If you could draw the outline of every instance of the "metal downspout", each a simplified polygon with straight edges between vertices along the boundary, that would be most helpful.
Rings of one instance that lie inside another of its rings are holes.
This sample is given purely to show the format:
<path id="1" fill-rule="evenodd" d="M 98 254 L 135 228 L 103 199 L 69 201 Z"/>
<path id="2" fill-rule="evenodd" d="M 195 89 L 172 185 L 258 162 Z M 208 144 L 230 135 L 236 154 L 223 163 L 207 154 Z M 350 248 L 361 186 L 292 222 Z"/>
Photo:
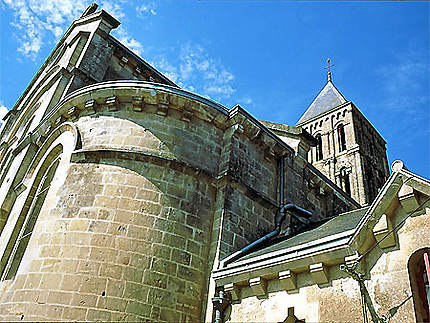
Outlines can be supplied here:
<path id="1" fill-rule="evenodd" d="M 212 300 L 213 305 L 214 309 L 214 323 L 223 323 L 223 314 L 228 305 L 230 305 L 230 299 L 225 297 L 224 292 L 223 290 L 220 290 L 218 296 L 215 296 Z"/>
<path id="2" fill-rule="evenodd" d="M 308 218 L 312 216 L 312 213 L 292 203 L 283 204 L 284 200 L 284 176 L 285 172 L 284 161 L 284 156 L 281 156 L 279 161 L 280 173 L 280 197 L 279 199 L 280 203 L 280 207 L 275 217 L 275 230 L 269 233 L 222 260 L 220 264 L 219 268 L 223 268 L 226 265 L 249 253 L 254 249 L 262 244 L 268 240 L 276 236 L 280 233 L 282 224 L 285 219 L 285 212 L 288 210 L 293 212 L 300 216 Z"/>

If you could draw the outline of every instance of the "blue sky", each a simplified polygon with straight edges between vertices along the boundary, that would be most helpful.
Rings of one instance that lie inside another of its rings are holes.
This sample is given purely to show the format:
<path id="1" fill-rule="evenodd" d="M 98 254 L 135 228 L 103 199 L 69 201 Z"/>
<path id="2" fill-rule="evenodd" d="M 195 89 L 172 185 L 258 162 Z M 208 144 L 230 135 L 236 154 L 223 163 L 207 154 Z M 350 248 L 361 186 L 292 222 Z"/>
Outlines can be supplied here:
<path id="1" fill-rule="evenodd" d="M 347 99 L 352 101 L 376 127 L 387 142 L 389 162 L 401 158 L 410 170 L 430 178 L 430 70 L 429 29 L 430 5 L 426 2 L 347 2 L 213 0 L 149 1 L 104 0 L 97 3 L 121 21 L 121 26 L 112 34 L 183 87 L 213 99 L 229 107 L 239 103 L 257 118 L 294 125 L 326 82 L 326 61 L 329 56 L 335 66 L 332 70 L 334 83 Z M 73 19 L 77 18 L 91 1 L 83 0 L 0 0 L 0 114 L 11 108 Z"/>

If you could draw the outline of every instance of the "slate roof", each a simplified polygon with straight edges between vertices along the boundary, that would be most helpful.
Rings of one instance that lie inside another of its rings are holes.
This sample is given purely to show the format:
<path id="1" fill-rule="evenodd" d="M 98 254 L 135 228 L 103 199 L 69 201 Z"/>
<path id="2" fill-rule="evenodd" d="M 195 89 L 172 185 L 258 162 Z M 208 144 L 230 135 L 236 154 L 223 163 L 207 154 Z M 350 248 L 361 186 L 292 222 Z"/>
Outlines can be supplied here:
<path id="1" fill-rule="evenodd" d="M 253 252 L 241 258 L 235 261 L 242 261 L 246 259 L 249 259 L 273 252 L 301 245 L 313 241 L 331 236 L 354 229 L 359 223 L 365 214 L 369 207 L 365 207 L 359 209 L 344 213 L 337 216 L 314 229 L 302 233 L 287 239 L 268 246 L 259 250 Z"/>
<path id="2" fill-rule="evenodd" d="M 296 124 L 300 124 L 329 110 L 348 101 L 345 98 L 329 79 L 327 83 L 314 100 Z"/>

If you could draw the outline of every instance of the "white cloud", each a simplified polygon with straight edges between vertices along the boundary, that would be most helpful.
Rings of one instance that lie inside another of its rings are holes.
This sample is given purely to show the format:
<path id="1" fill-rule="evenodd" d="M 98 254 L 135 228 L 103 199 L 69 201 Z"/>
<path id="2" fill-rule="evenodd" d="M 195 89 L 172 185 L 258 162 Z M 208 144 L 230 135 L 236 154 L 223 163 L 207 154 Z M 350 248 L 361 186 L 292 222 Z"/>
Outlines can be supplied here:
<path id="1" fill-rule="evenodd" d="M 234 75 L 217 59 L 211 57 L 206 49 L 202 46 L 198 44 L 187 43 L 180 48 L 177 60 L 177 67 L 170 63 L 165 53 L 157 58 L 154 66 L 160 70 L 184 89 L 199 93 L 210 98 L 218 100 L 224 100 L 230 98 L 236 91 L 234 84 Z"/>
<path id="2" fill-rule="evenodd" d="M 144 52 L 143 47 L 141 43 L 131 36 L 128 33 L 121 25 L 119 28 L 113 31 L 113 35 L 118 38 L 118 40 L 122 43 L 127 47 L 138 55 L 140 55 Z"/>
<path id="3" fill-rule="evenodd" d="M 17 30 L 16 36 L 20 44 L 18 51 L 28 58 L 35 59 L 40 51 L 47 37 L 53 35 L 57 42 L 71 23 L 80 16 L 87 6 L 93 2 L 92 0 L 0 0 L 13 12 L 14 20 L 12 24 Z M 99 2 L 99 8 L 102 8 L 118 19 L 122 19 L 125 15 L 121 6 L 126 0 L 105 0 Z M 123 31 L 121 35 L 120 40 L 137 52 L 142 50 L 140 43 Z"/>
<path id="4" fill-rule="evenodd" d="M 149 16 L 153 16 L 157 15 L 156 7 L 154 2 L 148 2 L 136 7 L 136 10 L 138 17 L 143 18 L 145 18 Z"/>
<path id="5" fill-rule="evenodd" d="M 253 105 L 253 103 L 254 103 L 252 98 L 248 97 L 244 97 L 238 100 L 239 104 L 246 105 Z"/>
<path id="6" fill-rule="evenodd" d="M 13 12 L 14 18 L 13 26 L 18 30 L 17 35 L 20 45 L 18 49 L 24 56 L 34 59 L 41 49 L 43 45 L 43 41 L 47 33 L 52 33 L 58 39 L 71 21 L 80 15 L 85 8 L 89 1 L 87 0 L 65 0 L 61 1 L 47 0 L 2 0 Z"/>
<path id="7" fill-rule="evenodd" d="M 381 103 L 386 109 L 398 110 L 402 109 L 406 112 L 414 113 L 418 104 L 429 104 L 428 80 L 427 76 L 430 72 L 429 58 L 426 54 L 416 49 L 409 48 L 403 52 L 399 53 L 395 62 L 387 65 L 381 66 L 377 71 L 382 80 L 381 84 L 384 84 L 385 100 Z"/>
<path id="8" fill-rule="evenodd" d="M 2 120 L 5 115 L 7 114 L 8 110 L 6 106 L 2 105 L 0 105 L 0 125 L 2 124 L 3 120 Z"/>

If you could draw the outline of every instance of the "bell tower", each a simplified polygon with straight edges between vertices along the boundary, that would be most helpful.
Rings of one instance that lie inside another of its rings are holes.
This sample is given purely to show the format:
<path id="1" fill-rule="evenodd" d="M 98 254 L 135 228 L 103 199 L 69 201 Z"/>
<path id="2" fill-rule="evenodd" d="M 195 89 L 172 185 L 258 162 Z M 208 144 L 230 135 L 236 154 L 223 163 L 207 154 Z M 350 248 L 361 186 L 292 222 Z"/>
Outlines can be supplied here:
<path id="1" fill-rule="evenodd" d="M 367 205 L 373 201 L 389 174 L 386 150 L 386 142 L 371 123 L 351 101 L 347 100 L 332 82 L 331 68 L 330 59 L 328 59 L 327 73 L 327 82 L 323 88 L 299 120 L 296 126 L 301 126 L 316 138 L 318 142 L 317 146 L 309 150 L 308 161 L 340 187 L 361 205 Z"/>

